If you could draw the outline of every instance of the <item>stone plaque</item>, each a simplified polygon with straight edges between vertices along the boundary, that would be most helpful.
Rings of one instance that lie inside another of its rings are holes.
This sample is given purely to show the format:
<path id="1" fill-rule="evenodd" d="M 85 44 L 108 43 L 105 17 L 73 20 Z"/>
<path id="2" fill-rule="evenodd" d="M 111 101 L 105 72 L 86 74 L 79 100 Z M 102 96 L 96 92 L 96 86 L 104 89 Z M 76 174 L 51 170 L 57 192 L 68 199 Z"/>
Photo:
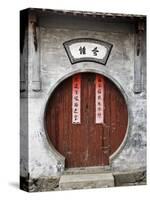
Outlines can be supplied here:
<path id="1" fill-rule="evenodd" d="M 69 58 L 72 64 L 79 62 L 86 61 L 91 61 L 99 63 L 105 65 L 108 59 L 110 52 L 112 48 L 112 44 L 99 40 L 87 38 L 83 38 L 79 39 L 75 39 L 65 42 L 64 45 L 65 48 Z"/>

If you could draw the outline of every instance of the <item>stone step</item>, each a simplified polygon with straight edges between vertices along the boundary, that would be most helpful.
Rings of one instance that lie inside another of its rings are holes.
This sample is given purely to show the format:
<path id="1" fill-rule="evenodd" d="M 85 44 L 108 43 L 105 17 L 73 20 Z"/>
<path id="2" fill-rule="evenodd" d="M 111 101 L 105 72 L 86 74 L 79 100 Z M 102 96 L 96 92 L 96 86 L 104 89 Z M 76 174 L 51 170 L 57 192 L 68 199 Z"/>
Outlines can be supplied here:
<path id="1" fill-rule="evenodd" d="M 94 167 L 85 167 L 71 168 L 65 169 L 64 174 L 66 175 L 73 174 L 71 175 L 76 174 L 89 174 L 104 173 L 112 171 L 110 170 L 110 166 L 96 166 Z"/>
<path id="2" fill-rule="evenodd" d="M 59 189 L 62 190 L 79 189 L 97 188 L 112 187 L 114 186 L 114 178 L 112 174 L 112 173 L 103 173 L 99 174 L 82 174 L 66 175 L 62 175 L 59 182 Z"/>

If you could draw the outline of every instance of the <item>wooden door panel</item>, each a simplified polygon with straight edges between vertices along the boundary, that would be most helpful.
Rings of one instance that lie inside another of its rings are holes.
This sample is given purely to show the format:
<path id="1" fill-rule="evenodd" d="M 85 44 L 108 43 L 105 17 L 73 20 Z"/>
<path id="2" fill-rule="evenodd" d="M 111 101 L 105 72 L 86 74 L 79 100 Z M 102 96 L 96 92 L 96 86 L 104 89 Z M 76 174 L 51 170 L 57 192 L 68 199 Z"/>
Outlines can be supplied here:
<path id="1" fill-rule="evenodd" d="M 95 83 L 96 73 L 81 73 L 81 124 L 72 124 L 72 77 L 70 77 L 64 81 L 56 88 L 48 102 L 46 110 L 45 118 L 45 122 L 47 134 L 51 142 L 54 146 L 66 159 L 65 163 L 66 167 L 81 167 L 92 166 L 109 165 L 109 157 L 120 145 L 124 138 L 127 126 L 127 122 L 128 116 L 127 109 L 124 98 L 120 92 L 114 84 L 108 79 L 104 77 L 104 123 L 100 124 L 96 124 L 95 117 L 96 110 L 95 105 Z"/>
<path id="2" fill-rule="evenodd" d="M 88 166 L 94 166 L 101 165 L 102 159 L 101 161 L 102 155 L 102 148 L 101 150 L 102 142 L 102 135 L 103 129 L 102 124 L 96 124 L 96 116 L 95 91 L 95 84 L 96 74 L 90 73 L 89 74 L 85 74 L 85 78 L 87 81 L 87 85 L 88 97 L 87 95 L 88 101 L 88 151 L 89 157 L 88 162 Z"/>

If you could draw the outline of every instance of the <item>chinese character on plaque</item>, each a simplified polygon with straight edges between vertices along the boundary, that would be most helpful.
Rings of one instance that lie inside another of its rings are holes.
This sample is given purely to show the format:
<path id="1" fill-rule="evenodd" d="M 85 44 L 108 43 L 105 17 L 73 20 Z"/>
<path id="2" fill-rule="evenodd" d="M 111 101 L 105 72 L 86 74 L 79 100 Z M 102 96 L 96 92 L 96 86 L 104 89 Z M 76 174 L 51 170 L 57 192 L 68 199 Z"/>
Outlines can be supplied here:
<path id="1" fill-rule="evenodd" d="M 97 56 L 97 54 L 99 51 L 97 47 L 95 47 L 92 51 L 94 56 Z"/>
<path id="2" fill-rule="evenodd" d="M 83 47 L 80 46 L 79 50 L 80 52 L 80 54 L 86 54 L 86 50 L 85 46 Z"/>

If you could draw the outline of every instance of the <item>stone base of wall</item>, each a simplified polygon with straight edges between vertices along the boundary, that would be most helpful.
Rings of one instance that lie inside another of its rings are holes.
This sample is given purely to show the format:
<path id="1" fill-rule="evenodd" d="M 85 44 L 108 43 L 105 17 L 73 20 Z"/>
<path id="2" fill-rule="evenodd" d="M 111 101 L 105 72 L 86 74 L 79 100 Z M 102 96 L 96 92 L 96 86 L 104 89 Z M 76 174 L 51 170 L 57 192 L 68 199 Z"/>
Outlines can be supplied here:
<path id="1" fill-rule="evenodd" d="M 58 190 L 59 187 L 59 183 L 60 177 L 54 178 L 55 177 L 48 178 L 44 178 L 32 179 L 28 179 L 25 177 L 20 177 L 20 189 L 28 192 L 38 192 L 51 191 Z"/>
<path id="2" fill-rule="evenodd" d="M 54 191 L 61 190 L 59 186 L 60 177 L 39 178 L 37 179 L 29 179 L 26 177 L 20 177 L 20 189 L 21 189 L 28 192 L 35 192 L 50 191 Z M 143 171 L 139 171 L 121 172 L 113 172 L 112 174 L 114 178 L 114 185 L 115 187 L 122 186 L 127 186 L 142 185 L 146 185 L 146 172 L 145 170 Z M 79 188 L 82 189 L 84 188 Z"/>
<path id="3" fill-rule="evenodd" d="M 145 185 L 146 183 L 146 171 L 132 171 L 128 172 L 114 172 L 113 174 L 114 178 L 115 186 L 123 186 L 138 185 Z"/>

